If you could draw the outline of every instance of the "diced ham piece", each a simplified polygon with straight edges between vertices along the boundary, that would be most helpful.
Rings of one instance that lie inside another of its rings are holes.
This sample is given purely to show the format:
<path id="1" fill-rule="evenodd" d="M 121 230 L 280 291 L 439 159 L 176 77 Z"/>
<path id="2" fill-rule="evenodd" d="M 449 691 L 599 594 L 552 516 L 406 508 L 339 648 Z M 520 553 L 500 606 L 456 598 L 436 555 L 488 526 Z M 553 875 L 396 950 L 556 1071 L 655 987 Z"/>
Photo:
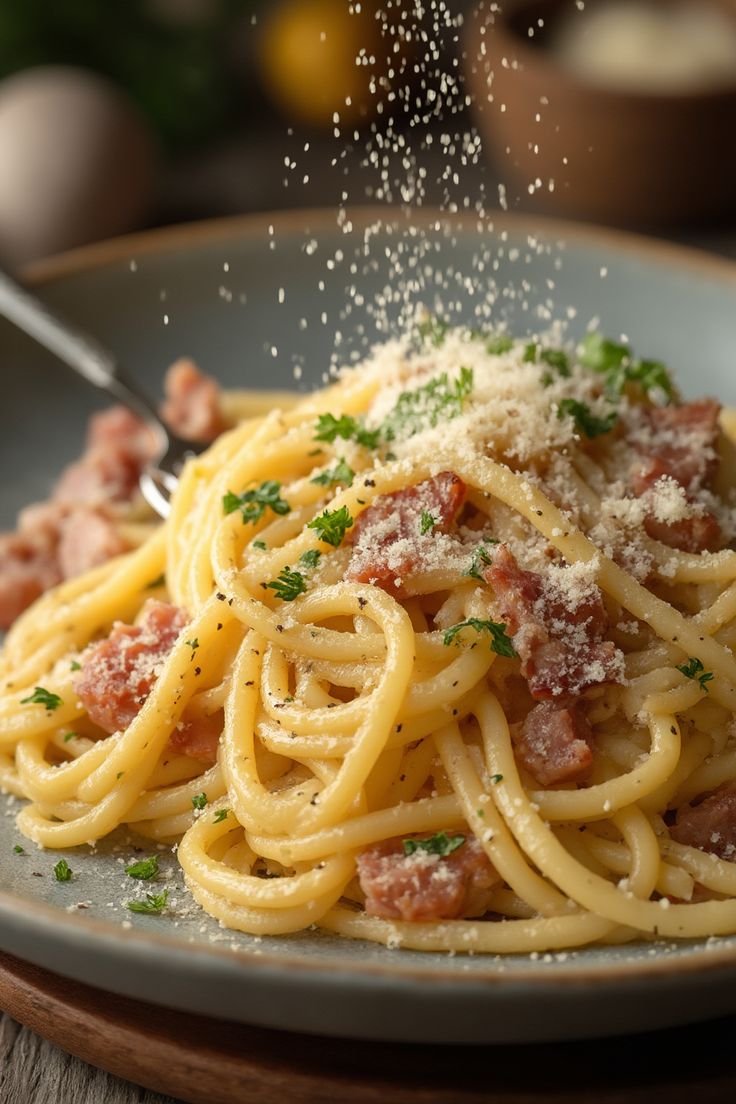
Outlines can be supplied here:
<path id="1" fill-rule="evenodd" d="M 350 534 L 354 552 L 347 573 L 347 578 L 354 581 L 374 583 L 394 593 L 402 580 L 422 567 L 434 535 L 451 531 L 466 496 L 466 484 L 452 472 L 444 471 L 435 477 L 408 488 L 380 496 L 359 515 Z M 425 534 L 421 534 L 421 521 L 424 511 L 432 516 L 435 525 Z"/>
<path id="2" fill-rule="evenodd" d="M 681 808 L 677 814 L 676 823 L 670 827 L 670 835 L 675 841 L 716 855 L 725 860 L 736 862 L 736 784 L 729 784 L 706 796 L 698 805 Z"/>
<path id="3" fill-rule="evenodd" d="M 647 409 L 642 413 L 646 432 L 642 440 L 633 439 L 639 456 L 630 473 L 630 484 L 637 497 L 655 493 L 658 481 L 664 478 L 672 479 L 687 492 L 689 502 L 701 489 L 710 487 L 717 472 L 718 462 L 717 444 L 719 431 L 720 404 L 710 398 L 694 402 Z M 647 535 L 673 548 L 692 553 L 718 550 L 723 544 L 723 535 L 719 522 L 712 513 L 707 512 L 669 522 L 656 518 L 653 511 L 644 522 Z"/>
<path id="4" fill-rule="evenodd" d="M 527 680 L 532 697 L 542 700 L 576 696 L 592 686 L 620 681 L 622 674 L 622 656 L 612 642 L 602 640 L 607 627 L 607 616 L 598 587 L 589 587 L 573 609 L 545 588 L 545 582 L 539 574 L 521 569 L 507 545 L 499 545 L 495 551 L 493 563 L 484 569 L 484 576 L 493 588 L 497 616 L 505 623 L 521 662 L 521 673 Z"/>
<path id="5" fill-rule="evenodd" d="M 125 552 L 128 548 L 126 541 L 121 537 L 115 524 L 101 512 L 87 509 L 75 509 L 65 518 L 61 528 L 58 550 L 58 559 L 59 567 L 64 578 L 71 578 L 100 565 L 112 558 Z"/>
<path id="6" fill-rule="evenodd" d="M 463 844 L 446 856 L 428 853 L 422 849 L 406 856 L 402 839 L 388 840 L 372 846 L 358 856 L 357 862 L 360 885 L 366 897 L 366 912 L 370 915 L 406 921 L 430 921 L 469 916 L 482 916 L 488 909 L 489 891 L 500 880 L 477 839 L 465 832 L 467 838 Z"/>
<path id="7" fill-rule="evenodd" d="M 216 761 L 219 742 L 223 729 L 224 720 L 221 712 L 211 717 L 184 718 L 174 730 L 169 740 L 169 747 L 175 751 L 210 764 Z"/>
<path id="8" fill-rule="evenodd" d="M 709 511 L 672 522 L 664 522 L 651 515 L 645 518 L 644 527 L 650 537 L 672 548 L 689 553 L 700 553 L 706 551 L 716 551 L 722 547 L 724 539 L 721 527 L 716 517 Z"/>
<path id="9" fill-rule="evenodd" d="M 641 460 L 632 471 L 631 482 L 635 494 L 641 495 L 663 476 L 670 476 L 687 491 L 694 491 L 711 484 L 717 470 L 718 458 L 716 448 L 719 430 L 720 404 L 711 398 L 693 402 L 647 409 L 643 414 L 651 434 L 649 441 L 639 446 Z"/>
<path id="10" fill-rule="evenodd" d="M 68 467 L 57 484 L 53 494 L 54 501 L 73 506 L 107 507 L 112 503 L 124 503 L 130 501 L 137 489 L 140 475 L 146 463 L 155 456 L 157 445 L 154 436 L 142 421 L 124 407 L 116 406 L 93 416 L 90 420 L 86 449 L 82 457 Z"/>
<path id="11" fill-rule="evenodd" d="M 75 688 L 90 720 L 104 730 L 111 733 L 126 728 L 136 716 L 152 689 L 162 664 L 187 621 L 184 611 L 167 603 L 149 599 L 144 608 L 140 624 L 136 626 L 116 623 L 107 639 L 93 646 L 83 657 L 82 670 L 75 683 Z"/>
<path id="12" fill-rule="evenodd" d="M 563 782 L 584 781 L 588 778 L 593 764 L 592 747 L 592 730 L 579 705 L 574 703 L 561 708 L 556 702 L 542 702 L 531 710 L 514 738 L 514 745 L 518 759 L 539 784 L 545 786 L 555 785 Z"/>
<path id="13" fill-rule="evenodd" d="M 192 442 L 209 443 L 227 428 L 220 408 L 220 389 L 214 380 L 202 374 L 192 360 L 180 359 L 168 371 L 165 380 L 165 401 L 161 407 L 161 416 L 168 426 L 181 437 Z"/>
<path id="14" fill-rule="evenodd" d="M 41 532 L 35 536 L 21 533 L 0 534 L 0 630 L 7 630 L 18 616 L 46 590 L 60 582 L 62 577 L 57 562 L 55 542 L 50 543 Z"/>

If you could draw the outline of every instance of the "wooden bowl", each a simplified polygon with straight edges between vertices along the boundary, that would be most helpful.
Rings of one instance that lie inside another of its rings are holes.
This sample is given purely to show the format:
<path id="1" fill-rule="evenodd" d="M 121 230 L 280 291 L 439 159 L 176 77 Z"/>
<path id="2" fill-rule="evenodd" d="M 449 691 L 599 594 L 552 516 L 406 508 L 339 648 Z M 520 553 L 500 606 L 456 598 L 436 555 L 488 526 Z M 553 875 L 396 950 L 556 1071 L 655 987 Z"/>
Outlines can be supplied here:
<path id="1" fill-rule="evenodd" d="M 528 206 L 577 218 L 622 225 L 649 227 L 711 219 L 736 210 L 736 72 L 732 83 L 717 88 L 666 94 L 611 89 L 588 82 L 559 64 L 545 44 L 545 34 L 564 8 L 569 12 L 572 0 L 504 0 L 502 12 L 492 12 L 493 4 L 481 2 L 467 22 L 465 44 L 466 83 L 472 95 L 478 128 L 504 182 L 508 206 Z M 736 19 L 736 0 L 719 1 Z"/>

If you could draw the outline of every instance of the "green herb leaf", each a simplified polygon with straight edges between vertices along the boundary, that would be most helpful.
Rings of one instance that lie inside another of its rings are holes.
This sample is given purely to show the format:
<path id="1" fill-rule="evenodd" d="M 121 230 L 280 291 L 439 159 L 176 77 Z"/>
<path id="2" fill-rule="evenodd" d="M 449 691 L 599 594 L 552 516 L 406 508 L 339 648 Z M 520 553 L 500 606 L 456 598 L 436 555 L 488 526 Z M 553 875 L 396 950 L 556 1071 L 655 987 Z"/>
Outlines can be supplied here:
<path id="1" fill-rule="evenodd" d="M 13 847 L 13 852 L 16 854 L 25 854 L 25 850 L 24 849 L 21 845 L 17 844 Z"/>
<path id="2" fill-rule="evenodd" d="M 206 807 L 208 800 L 206 793 L 204 792 L 192 797 L 191 802 L 194 809 L 201 811 Z"/>
<path id="3" fill-rule="evenodd" d="M 74 672 L 81 670 L 81 665 L 77 660 L 72 660 L 70 666 L 70 670 Z"/>
<path id="4" fill-rule="evenodd" d="M 41 686 L 36 686 L 33 693 L 29 696 L 21 700 L 21 704 L 38 704 L 43 706 L 49 711 L 53 711 L 63 704 L 62 699 L 57 694 L 50 692 Z"/>
<path id="5" fill-rule="evenodd" d="M 522 359 L 524 363 L 536 363 L 538 346 L 536 342 L 530 342 L 525 346 Z"/>
<path id="6" fill-rule="evenodd" d="M 276 481 L 265 481 L 258 487 L 237 495 L 230 491 L 225 494 L 222 501 L 224 513 L 227 515 L 237 510 L 241 511 L 243 524 L 254 524 L 262 519 L 267 508 L 271 509 L 276 515 L 284 515 L 289 513 L 291 509 L 290 504 L 280 497 L 281 484 Z"/>
<path id="7" fill-rule="evenodd" d="M 307 524 L 307 528 L 314 529 L 321 540 L 334 547 L 339 547 L 347 530 L 353 526 L 354 522 L 346 505 L 334 511 L 327 510 Z"/>
<path id="8" fill-rule="evenodd" d="M 614 410 L 604 418 L 599 418 L 594 415 L 587 404 L 571 398 L 563 398 L 558 405 L 557 415 L 560 420 L 567 415 L 572 417 L 579 432 L 591 439 L 608 433 L 612 430 L 618 418 L 618 413 Z"/>
<path id="9" fill-rule="evenodd" d="M 615 398 L 621 395 L 627 383 L 633 382 L 639 385 L 648 397 L 653 391 L 662 394 L 670 401 L 675 395 L 675 388 L 667 368 L 662 362 L 649 360 L 634 360 L 629 347 L 606 338 L 597 333 L 589 333 L 580 346 L 580 361 L 583 366 L 606 377 L 606 389 L 609 397 Z"/>
<path id="10" fill-rule="evenodd" d="M 146 859 L 141 860 L 125 868 L 126 874 L 133 878 L 140 880 L 149 880 L 157 876 L 159 872 L 158 857 L 154 855 Z"/>
<path id="11" fill-rule="evenodd" d="M 315 439 L 332 443 L 338 438 L 345 440 L 354 440 L 359 444 L 367 448 L 377 448 L 380 437 L 380 430 L 367 430 L 361 421 L 348 415 L 341 415 L 338 419 L 330 413 L 319 415 L 315 429 Z"/>
<path id="12" fill-rule="evenodd" d="M 129 900 L 125 905 L 131 912 L 150 915 L 160 915 L 163 911 L 167 904 L 168 898 L 168 891 L 164 890 L 159 894 L 147 893 L 145 900 Z"/>
<path id="13" fill-rule="evenodd" d="M 214 819 L 214 823 L 219 823 L 223 821 L 228 817 L 230 810 L 227 808 L 223 808 L 218 810 L 215 814 Z"/>
<path id="14" fill-rule="evenodd" d="M 514 344 L 513 338 L 505 334 L 498 334 L 487 338 L 485 344 L 486 350 L 489 355 L 502 355 L 511 350 Z"/>
<path id="15" fill-rule="evenodd" d="M 73 872 L 70 868 L 66 860 L 62 857 L 55 865 L 53 869 L 55 877 L 58 882 L 69 882 L 72 878 Z"/>
<path id="16" fill-rule="evenodd" d="M 348 487 L 353 481 L 355 473 L 343 458 L 339 458 L 334 468 L 326 470 L 310 480 L 311 483 L 323 486 L 329 486 L 333 484 L 340 484 Z"/>
<path id="17" fill-rule="evenodd" d="M 271 581 L 266 584 L 267 588 L 272 589 L 279 598 L 287 602 L 292 601 L 305 592 L 307 588 L 306 582 L 302 574 L 287 566 L 282 569 L 277 579 Z"/>
<path id="18" fill-rule="evenodd" d="M 492 559 L 486 548 L 499 542 L 494 539 L 486 539 L 483 543 L 476 548 L 473 554 L 470 567 L 463 575 L 484 581 L 484 579 L 481 569 L 482 565 L 491 565 Z"/>
<path id="19" fill-rule="evenodd" d="M 507 633 L 505 623 L 497 623 L 491 620 L 483 620 L 476 618 L 471 618 L 447 629 L 443 636 L 443 644 L 448 647 L 460 632 L 467 628 L 472 628 L 478 633 L 486 631 L 491 635 L 491 648 L 497 655 L 513 658 L 518 655 Z"/>
<path id="20" fill-rule="evenodd" d="M 197 637 L 193 638 L 184 642 L 194 651 L 199 648 L 199 642 Z"/>
<path id="21" fill-rule="evenodd" d="M 707 672 L 699 659 L 691 656 L 685 664 L 677 665 L 675 668 L 688 678 L 696 681 L 700 684 L 702 691 L 709 692 L 708 682 L 713 680 L 714 676 L 712 672 Z"/>
<path id="22" fill-rule="evenodd" d="M 464 402 L 473 390 L 473 370 L 462 366 L 457 377 L 451 382 L 446 371 L 418 388 L 402 392 L 395 406 L 381 425 L 382 437 L 388 442 L 401 438 L 407 438 L 428 427 L 434 427 L 441 421 L 452 420 L 462 413 Z"/>
<path id="23" fill-rule="evenodd" d="M 539 354 L 539 360 L 545 363 L 555 370 L 560 377 L 569 379 L 571 375 L 568 356 L 563 350 L 549 348 L 542 350 Z"/>
<path id="24" fill-rule="evenodd" d="M 163 572 L 161 575 L 147 583 L 144 589 L 155 589 L 161 587 L 165 585 L 165 575 Z"/>
<path id="25" fill-rule="evenodd" d="M 449 324 L 431 315 L 430 317 L 420 322 L 417 328 L 417 333 L 420 339 L 425 343 L 431 344 L 435 347 L 440 347 L 444 341 L 448 332 L 451 328 Z"/>
<path id="26" fill-rule="evenodd" d="M 252 543 L 252 547 L 260 550 L 267 551 L 267 546 L 265 542 L 261 540 L 254 540 Z"/>
<path id="27" fill-rule="evenodd" d="M 320 551 L 312 549 L 302 554 L 299 559 L 299 564 L 309 569 L 314 569 L 317 565 L 321 556 Z"/>
<path id="28" fill-rule="evenodd" d="M 421 514 L 420 525 L 420 531 L 421 535 L 424 535 L 434 528 L 437 523 L 437 519 L 433 517 L 433 515 L 424 509 Z"/>
<path id="29" fill-rule="evenodd" d="M 461 834 L 449 836 L 443 831 L 425 839 L 414 839 L 408 838 L 403 840 L 404 855 L 409 856 L 421 851 L 446 857 L 465 843 L 466 837 Z"/>
<path id="30" fill-rule="evenodd" d="M 63 742 L 69 742 L 70 740 L 79 736 L 79 734 L 74 731 L 70 731 L 65 733 L 63 737 Z"/>
<path id="31" fill-rule="evenodd" d="M 503 780 L 503 774 L 493 774 L 490 780 L 492 784 L 496 785 Z"/>

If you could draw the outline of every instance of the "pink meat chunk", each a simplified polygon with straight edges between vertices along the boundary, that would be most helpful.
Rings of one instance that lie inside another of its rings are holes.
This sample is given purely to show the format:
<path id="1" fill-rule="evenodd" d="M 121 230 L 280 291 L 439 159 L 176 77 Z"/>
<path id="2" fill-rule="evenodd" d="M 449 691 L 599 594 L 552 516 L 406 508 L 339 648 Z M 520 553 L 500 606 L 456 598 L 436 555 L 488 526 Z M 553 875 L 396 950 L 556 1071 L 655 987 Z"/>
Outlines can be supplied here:
<path id="1" fill-rule="evenodd" d="M 548 786 L 566 782 L 587 781 L 593 764 L 592 747 L 592 730 L 578 704 L 561 707 L 555 702 L 542 702 L 532 709 L 514 739 L 516 754 L 521 763 L 540 785 Z"/>
<path id="2" fill-rule="evenodd" d="M 690 502 L 701 489 L 710 487 L 717 472 L 720 404 L 710 398 L 694 402 L 650 409 L 644 412 L 646 438 L 635 442 L 639 456 L 630 473 L 630 484 L 637 497 L 655 489 L 658 481 L 667 477 L 672 479 L 687 492 Z M 718 550 L 723 544 L 723 534 L 719 522 L 711 512 L 673 522 L 664 522 L 651 515 L 645 520 L 645 529 L 650 537 L 678 550 L 693 553 Z"/>
<path id="3" fill-rule="evenodd" d="M 175 728 L 169 740 L 169 747 L 175 751 L 210 764 L 216 761 L 220 737 L 222 733 L 224 721 L 221 713 L 210 717 L 183 718 L 179 725 Z"/>
<path id="4" fill-rule="evenodd" d="M 209 443 L 227 428 L 220 407 L 220 389 L 215 381 L 201 373 L 192 360 L 180 359 L 167 372 L 164 385 L 166 398 L 161 407 L 161 416 L 168 426 L 181 437 L 192 442 Z"/>
<path id="5" fill-rule="evenodd" d="M 483 575 L 493 588 L 497 615 L 506 625 L 521 661 L 521 672 L 527 681 L 532 698 L 542 700 L 579 695 L 591 686 L 620 681 L 622 676 L 622 656 L 612 642 L 602 640 L 607 627 L 607 616 L 599 589 L 591 587 L 571 609 L 545 587 L 545 580 L 538 573 L 522 570 L 506 545 L 500 545 L 495 551 L 493 563 L 486 568 Z"/>
<path id="6" fill-rule="evenodd" d="M 64 520 L 61 528 L 58 550 L 58 559 L 59 567 L 64 578 L 71 578 L 100 565 L 128 550 L 128 543 L 121 537 L 115 524 L 101 512 L 87 509 L 74 509 Z"/>
<path id="7" fill-rule="evenodd" d="M 395 594 L 402 579 L 427 566 L 434 535 L 451 531 L 465 499 L 467 486 L 453 472 L 443 471 L 435 477 L 408 488 L 380 496 L 358 517 L 350 534 L 354 552 L 346 576 L 353 581 L 374 583 Z M 434 524 L 427 533 L 421 534 L 421 521 L 424 511 L 432 516 Z"/>
<path id="8" fill-rule="evenodd" d="M 388 840 L 372 846 L 358 856 L 357 862 L 360 885 L 366 897 L 366 911 L 369 915 L 406 921 L 428 921 L 483 915 L 489 908 L 489 892 L 500 880 L 480 844 L 473 836 L 466 834 L 465 842 L 445 857 L 419 850 L 410 855 L 405 855 L 402 839 Z"/>
<path id="9" fill-rule="evenodd" d="M 696 806 L 685 806 L 678 811 L 675 825 L 670 826 L 670 835 L 675 841 L 716 855 L 725 860 L 736 862 L 736 784 L 729 784 L 707 795 Z"/>
<path id="10" fill-rule="evenodd" d="M 156 455 L 156 442 L 154 436 L 141 420 L 125 408 L 116 406 L 95 415 L 90 420 L 86 449 L 81 458 L 68 467 L 54 489 L 53 500 L 71 506 L 107 507 L 111 504 L 129 502 L 137 491 L 139 477 L 146 463 Z"/>
<path id="11" fill-rule="evenodd" d="M 184 611 L 167 603 L 149 599 L 144 608 L 140 624 L 136 626 L 116 623 L 107 639 L 91 647 L 84 655 L 81 672 L 75 683 L 75 688 L 91 722 L 110 733 L 124 729 L 132 722 L 149 695 L 166 657 L 187 621 Z"/>
<path id="12" fill-rule="evenodd" d="M 40 534 L 9 533 L 0 535 L 0 630 L 7 630 L 21 613 L 46 590 L 60 582 L 62 577 L 57 563 L 55 543 L 50 543 Z"/>

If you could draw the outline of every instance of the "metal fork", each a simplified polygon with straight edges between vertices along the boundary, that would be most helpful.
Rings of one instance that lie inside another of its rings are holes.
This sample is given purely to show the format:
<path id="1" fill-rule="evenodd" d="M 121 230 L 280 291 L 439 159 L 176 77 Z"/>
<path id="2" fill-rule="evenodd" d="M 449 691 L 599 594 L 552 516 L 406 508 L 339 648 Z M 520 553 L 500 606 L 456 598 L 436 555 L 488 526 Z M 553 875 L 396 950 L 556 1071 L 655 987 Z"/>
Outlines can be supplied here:
<path id="1" fill-rule="evenodd" d="M 179 474 L 186 458 L 199 452 L 201 448 L 186 442 L 169 431 L 159 416 L 154 405 L 132 380 L 121 371 L 113 354 L 95 339 L 51 309 L 48 305 L 25 289 L 6 273 L 0 270 L 0 314 L 65 363 L 78 374 L 122 404 L 143 420 L 155 435 L 160 448 L 157 457 L 147 465 L 139 478 L 142 495 L 161 517 L 167 517 L 170 509 L 170 497 L 176 488 Z"/>

